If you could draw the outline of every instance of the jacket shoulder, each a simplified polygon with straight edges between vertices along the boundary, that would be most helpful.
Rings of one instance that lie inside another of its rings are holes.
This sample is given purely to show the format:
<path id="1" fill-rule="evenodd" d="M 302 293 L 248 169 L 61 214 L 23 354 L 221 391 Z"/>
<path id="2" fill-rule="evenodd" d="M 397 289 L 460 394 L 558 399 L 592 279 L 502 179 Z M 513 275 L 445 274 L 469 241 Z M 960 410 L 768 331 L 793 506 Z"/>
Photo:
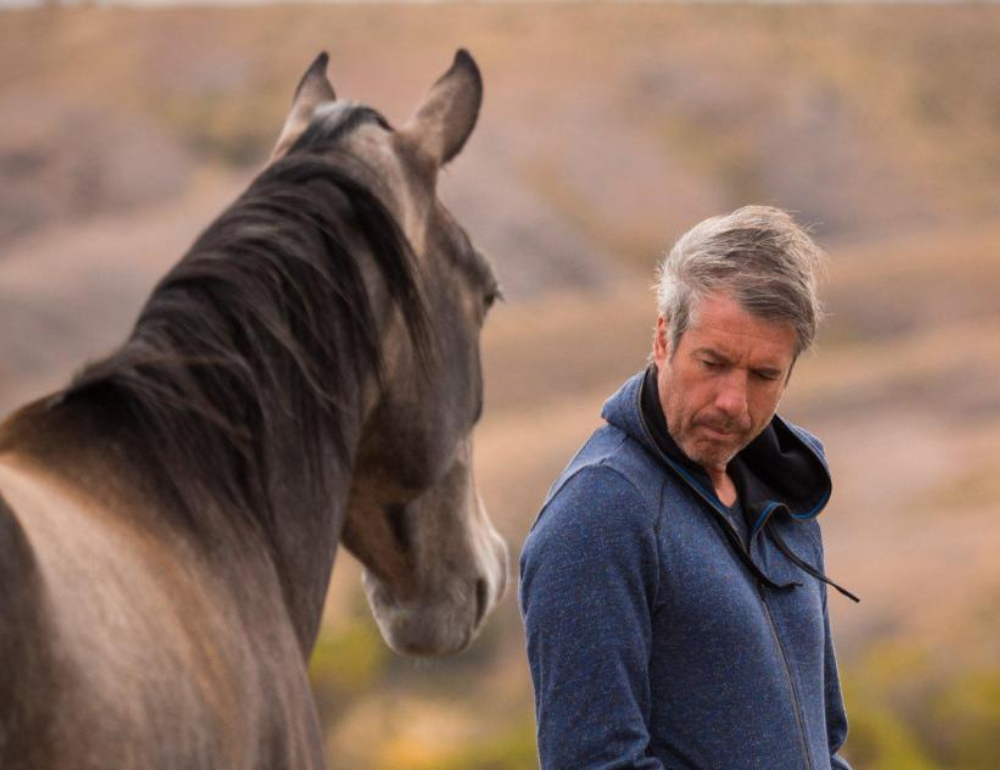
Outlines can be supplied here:
<path id="1" fill-rule="evenodd" d="M 643 526 L 652 526 L 658 518 L 664 474 L 663 469 L 640 444 L 620 430 L 612 426 L 605 426 L 598 430 L 577 454 L 551 487 L 535 525 L 544 518 L 561 518 L 563 509 L 570 508 L 578 512 L 582 507 L 592 512 L 609 505 L 615 507 L 615 517 L 626 517 Z"/>
<path id="2" fill-rule="evenodd" d="M 581 462 L 575 460 L 555 485 L 524 542 L 521 553 L 519 598 L 522 614 L 537 619 L 540 606 L 567 592 L 589 595 L 602 592 L 610 581 L 629 585 L 628 593 L 644 597 L 643 601 L 651 607 L 657 591 L 660 559 L 657 529 L 658 506 L 649 492 L 624 473 L 613 457 L 600 457 Z"/>

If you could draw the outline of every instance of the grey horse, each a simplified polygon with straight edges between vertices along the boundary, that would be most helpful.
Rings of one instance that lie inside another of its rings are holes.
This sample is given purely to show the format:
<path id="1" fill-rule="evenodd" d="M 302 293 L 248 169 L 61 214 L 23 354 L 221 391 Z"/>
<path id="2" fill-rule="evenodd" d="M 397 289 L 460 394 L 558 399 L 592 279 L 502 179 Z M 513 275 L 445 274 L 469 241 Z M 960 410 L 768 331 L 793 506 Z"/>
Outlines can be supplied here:
<path id="1" fill-rule="evenodd" d="M 460 151 L 476 123 L 482 96 L 481 74 L 463 50 L 405 124 L 395 129 L 374 109 L 335 98 L 322 53 L 303 76 L 271 160 L 242 196 L 211 225 L 152 293 L 126 342 L 110 356 L 83 369 L 65 389 L 23 407 L 0 426 L 0 765 L 4 770 L 303 769 L 324 767 L 320 724 L 307 681 L 307 662 L 317 636 L 328 583 L 340 541 L 363 562 L 366 594 L 383 636 L 395 651 L 429 656 L 466 648 L 505 590 L 507 548 L 490 523 L 473 483 L 471 434 L 483 408 L 478 335 L 498 291 L 493 270 L 435 196 L 439 169 Z"/>

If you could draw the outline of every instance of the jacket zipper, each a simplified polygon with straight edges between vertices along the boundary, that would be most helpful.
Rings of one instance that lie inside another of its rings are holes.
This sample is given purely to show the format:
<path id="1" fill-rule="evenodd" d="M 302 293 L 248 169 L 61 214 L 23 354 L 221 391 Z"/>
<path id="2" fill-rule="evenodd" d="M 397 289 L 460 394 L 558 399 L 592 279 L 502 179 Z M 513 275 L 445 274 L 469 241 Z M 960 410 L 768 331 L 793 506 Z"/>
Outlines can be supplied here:
<path id="1" fill-rule="evenodd" d="M 810 770 L 814 767 L 806 738 L 800 706 L 787 657 L 776 628 L 763 584 L 758 581 L 757 586 L 760 599 L 774 640 L 782 659 L 791 697 L 800 739 L 800 746 L 806 765 Z"/>
<path id="2" fill-rule="evenodd" d="M 787 657 L 776 628 L 765 592 L 765 587 L 760 580 L 755 580 L 758 592 L 771 633 L 779 652 L 788 684 L 800 741 L 800 746 L 807 770 L 813 770 L 814 766 L 805 736 L 805 730 L 799 702 Z M 748 534 L 748 542 L 744 544 L 735 527 L 729 519 L 713 500 L 696 487 L 688 484 L 691 489 L 712 508 L 727 529 L 733 542 L 744 551 L 752 564 L 751 547 L 756 536 L 764 527 Z M 649 443 L 667 463 L 668 467 L 672 466 L 651 436 L 641 408 L 641 399 L 642 387 L 638 389 L 637 406 L 640 424 Z"/>

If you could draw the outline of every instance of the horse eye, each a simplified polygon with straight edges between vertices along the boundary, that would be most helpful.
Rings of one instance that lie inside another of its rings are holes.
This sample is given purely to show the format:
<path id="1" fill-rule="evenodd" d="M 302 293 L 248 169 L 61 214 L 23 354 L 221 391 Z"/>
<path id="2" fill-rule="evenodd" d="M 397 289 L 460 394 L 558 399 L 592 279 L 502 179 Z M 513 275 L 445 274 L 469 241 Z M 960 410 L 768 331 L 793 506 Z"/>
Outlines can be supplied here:
<path id="1" fill-rule="evenodd" d="M 488 290 L 484 297 L 485 308 L 488 310 L 498 301 L 504 301 L 505 299 L 502 291 L 499 286 L 495 286 Z"/>

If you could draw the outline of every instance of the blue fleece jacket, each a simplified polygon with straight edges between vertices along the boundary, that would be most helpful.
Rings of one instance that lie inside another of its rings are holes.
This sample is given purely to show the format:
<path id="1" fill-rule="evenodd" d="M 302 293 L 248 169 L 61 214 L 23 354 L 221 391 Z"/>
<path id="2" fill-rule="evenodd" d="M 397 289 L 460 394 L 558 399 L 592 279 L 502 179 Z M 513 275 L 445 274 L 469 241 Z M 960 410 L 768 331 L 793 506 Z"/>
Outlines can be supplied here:
<path id="1" fill-rule="evenodd" d="M 850 770 L 837 752 L 846 738 L 847 727 L 828 620 L 820 530 L 815 518 L 829 499 L 830 479 L 818 440 L 778 418 L 731 465 L 747 521 L 747 544 L 733 527 L 707 476 L 678 451 L 666 451 L 654 437 L 642 408 L 644 375 L 631 378 L 603 407 L 605 421 L 557 479 L 525 543 L 521 561 L 520 601 L 535 692 L 540 760 L 543 770 L 681 769 Z"/>

